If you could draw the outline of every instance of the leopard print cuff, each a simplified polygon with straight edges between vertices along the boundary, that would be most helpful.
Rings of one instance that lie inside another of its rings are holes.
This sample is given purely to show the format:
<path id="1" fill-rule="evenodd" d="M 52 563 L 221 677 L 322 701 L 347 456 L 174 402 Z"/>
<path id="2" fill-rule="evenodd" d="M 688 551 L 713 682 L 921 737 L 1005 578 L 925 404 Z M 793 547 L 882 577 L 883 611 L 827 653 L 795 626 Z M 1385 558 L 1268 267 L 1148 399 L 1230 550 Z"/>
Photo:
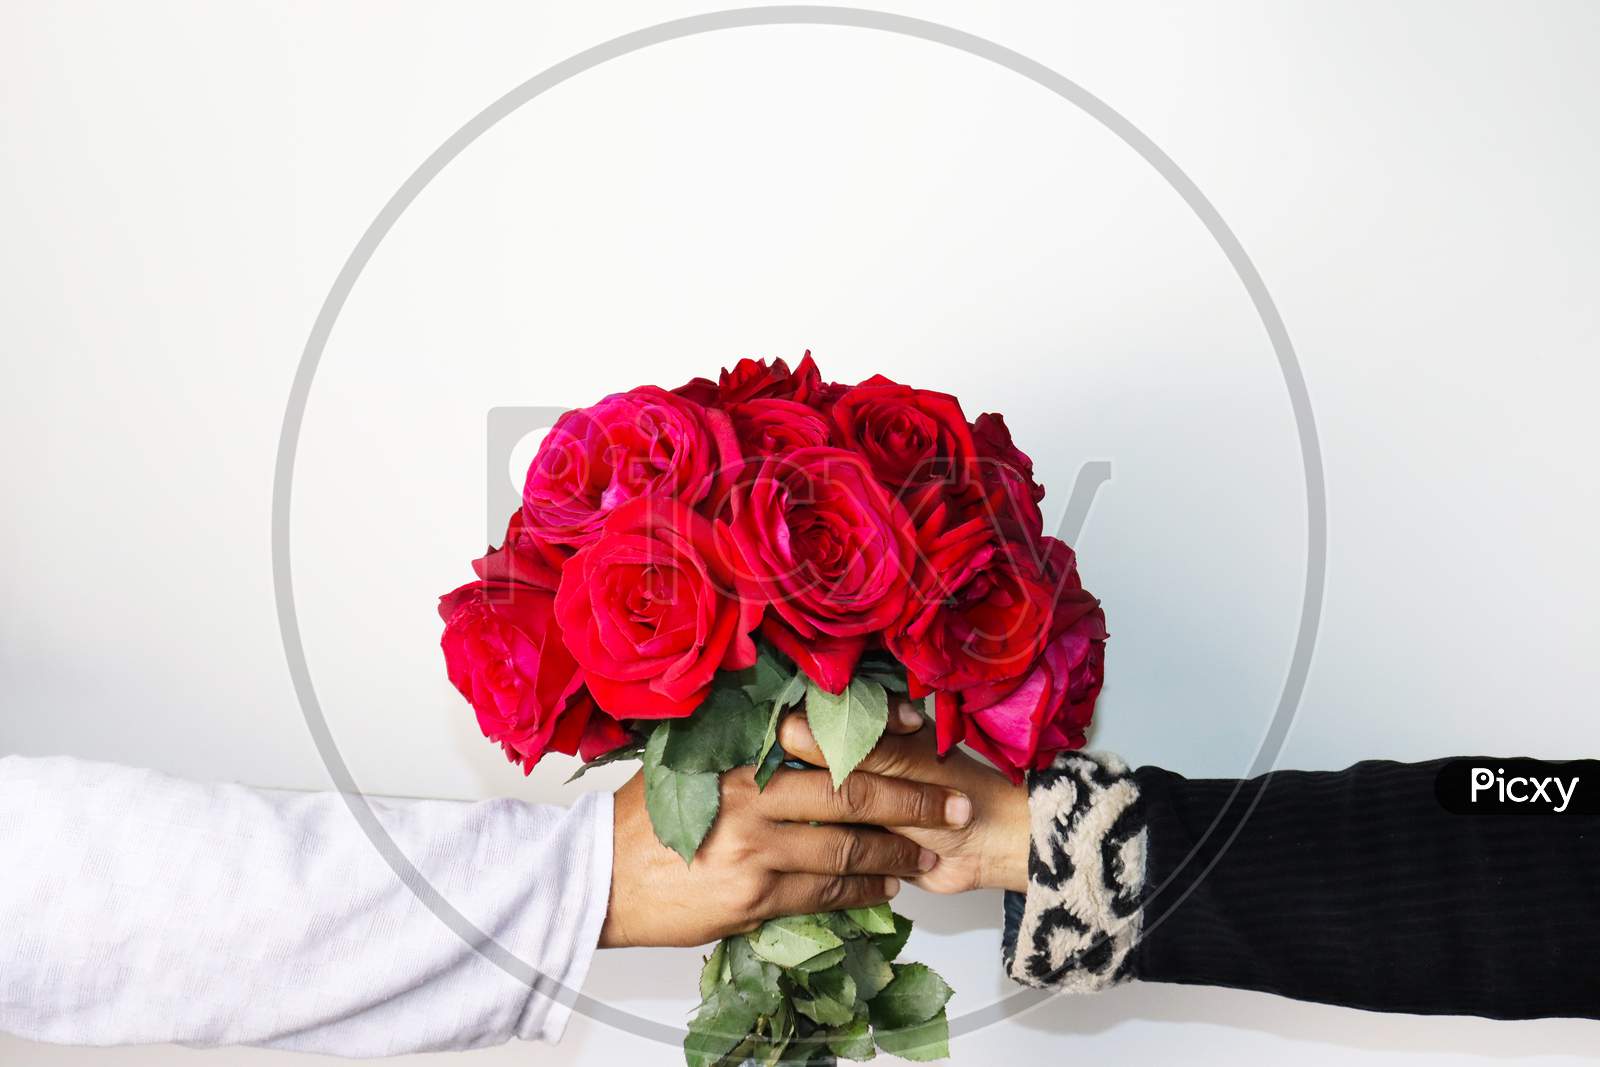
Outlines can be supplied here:
<path id="1" fill-rule="evenodd" d="M 1127 766 L 1115 755 L 1072 752 L 1060 754 L 1049 769 L 1032 773 L 1028 781 L 1031 833 L 1028 886 L 1018 921 L 1005 939 L 1004 962 L 1008 975 L 1025 985 L 1071 992 L 1095 992 L 1130 978 L 1139 929 L 1148 837 L 1137 785 Z"/>

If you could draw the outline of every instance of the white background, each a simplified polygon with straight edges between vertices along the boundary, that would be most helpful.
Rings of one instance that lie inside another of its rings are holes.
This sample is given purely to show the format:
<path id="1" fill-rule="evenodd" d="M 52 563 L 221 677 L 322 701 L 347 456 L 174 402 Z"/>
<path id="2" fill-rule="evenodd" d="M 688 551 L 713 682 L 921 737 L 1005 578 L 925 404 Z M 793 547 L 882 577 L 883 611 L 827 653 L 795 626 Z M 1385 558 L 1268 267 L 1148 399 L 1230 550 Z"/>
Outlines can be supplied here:
<path id="1" fill-rule="evenodd" d="M 878 370 L 1005 413 L 1060 508 L 1082 462 L 1113 464 L 1078 545 L 1087 584 L 1105 600 L 1113 636 L 1095 746 L 1197 775 L 1236 775 L 1248 765 L 1285 678 L 1305 567 L 1304 483 L 1284 383 L 1242 287 L 1197 220 L 1133 151 L 1068 104 L 1009 72 L 939 46 L 862 30 L 798 27 L 732 31 L 661 46 L 603 66 L 537 99 L 472 146 L 417 200 L 375 256 L 336 329 L 307 411 L 294 496 L 296 588 L 311 670 L 334 733 L 361 786 L 383 794 L 571 800 L 556 759 L 526 782 L 481 739 L 441 670 L 432 602 L 484 547 L 484 413 L 497 404 L 577 404 L 644 381 L 670 385 L 746 354 L 816 354 L 826 375 L 851 381 Z M 288 682 L 273 606 L 269 545 L 271 470 L 290 379 L 321 299 L 367 223 L 423 158 L 485 104 L 550 64 L 615 34 L 703 8 L 682 4 L 10 3 L 0 10 L 0 328 L 4 522 L 0 529 L 0 752 L 72 754 L 271 786 L 328 786 Z M 1327 603 L 1310 681 L 1281 764 L 1334 769 L 1360 758 L 1465 754 L 1596 755 L 1596 341 L 1600 7 L 1585 3 L 959 4 L 921 0 L 889 9 L 949 23 L 1032 55 L 1098 94 L 1160 144 L 1220 208 L 1276 297 L 1305 368 L 1326 461 L 1330 521 Z M 1600 1023 L 1507 1023 L 1360 1014 L 1241 992 L 1138 985 L 1043 1008 L 954 1043 L 958 1062 L 1594 1061 Z M 933 900 L 910 891 L 900 901 L 920 922 L 913 950 L 956 980 L 955 1015 L 1003 996 L 994 897 Z M 695 971 L 691 952 L 602 952 L 586 991 L 664 1022 L 682 1020 Z M 577 1019 L 560 1047 L 480 1051 L 471 1064 L 678 1062 L 678 1052 Z M 103 1067 L 166 1064 L 171 1049 L 69 1050 L 0 1039 L 0 1063 Z M 184 1053 L 183 1062 L 291 1067 L 318 1061 L 285 1053 Z"/>

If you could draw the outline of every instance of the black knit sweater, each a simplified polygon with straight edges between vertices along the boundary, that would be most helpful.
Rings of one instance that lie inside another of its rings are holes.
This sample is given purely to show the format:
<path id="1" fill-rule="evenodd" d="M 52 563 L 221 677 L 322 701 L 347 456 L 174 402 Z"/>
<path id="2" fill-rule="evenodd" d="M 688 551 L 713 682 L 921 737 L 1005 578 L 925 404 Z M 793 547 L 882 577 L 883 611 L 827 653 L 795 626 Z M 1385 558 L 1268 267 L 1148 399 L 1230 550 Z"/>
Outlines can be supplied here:
<path id="1" fill-rule="evenodd" d="M 1192 780 L 1152 766 L 1130 772 L 1116 757 L 1072 753 L 1029 779 L 1033 842 L 1028 893 L 1008 894 L 1005 953 L 1008 972 L 1019 982 L 1089 992 L 1128 979 L 1236 987 L 1370 1010 L 1515 1018 L 1558 1016 L 1600 1018 L 1600 817 L 1576 812 L 1558 816 L 1450 814 L 1434 794 L 1443 760 L 1419 765 L 1370 760 L 1338 772 L 1278 771 L 1253 780 Z"/>

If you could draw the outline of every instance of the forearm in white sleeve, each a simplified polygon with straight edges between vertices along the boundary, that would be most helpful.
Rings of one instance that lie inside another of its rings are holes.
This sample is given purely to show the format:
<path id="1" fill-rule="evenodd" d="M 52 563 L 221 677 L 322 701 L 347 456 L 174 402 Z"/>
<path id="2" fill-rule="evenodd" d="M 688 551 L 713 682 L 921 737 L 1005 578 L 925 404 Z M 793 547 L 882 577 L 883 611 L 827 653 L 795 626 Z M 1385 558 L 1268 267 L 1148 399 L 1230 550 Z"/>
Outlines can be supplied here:
<path id="1" fill-rule="evenodd" d="M 418 901 L 370 843 L 341 796 L 186 782 L 159 773 L 73 759 L 0 757 L 0 1029 L 33 1040 L 88 1045 L 173 1042 L 198 1045 L 259 1045 L 356 1057 L 487 1046 L 515 1037 L 553 1041 L 560 1037 L 598 941 L 608 901 L 612 839 L 611 796 L 588 793 L 569 809 L 514 801 L 370 800 L 378 818 L 405 856 L 467 920 L 547 978 L 539 992 L 486 959 Z"/>

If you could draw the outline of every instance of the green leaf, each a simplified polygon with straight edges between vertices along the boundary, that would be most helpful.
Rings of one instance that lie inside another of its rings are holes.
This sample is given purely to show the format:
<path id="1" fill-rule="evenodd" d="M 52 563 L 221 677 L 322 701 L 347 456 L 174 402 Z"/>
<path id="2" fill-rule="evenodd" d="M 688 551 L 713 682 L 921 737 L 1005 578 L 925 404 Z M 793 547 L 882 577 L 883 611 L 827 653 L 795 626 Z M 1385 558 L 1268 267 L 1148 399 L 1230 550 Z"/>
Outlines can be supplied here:
<path id="1" fill-rule="evenodd" d="M 716 773 L 681 773 L 661 763 L 663 749 L 668 742 L 669 724 L 663 723 L 653 731 L 645 751 L 644 764 L 646 808 L 658 839 L 689 862 L 715 819 L 720 801 L 719 779 Z"/>
<path id="2" fill-rule="evenodd" d="M 684 1051 L 689 1067 L 712 1067 L 744 1041 L 757 1021 L 758 1013 L 732 987 L 720 986 L 701 1005 L 695 1017 L 689 1024 L 689 1033 L 684 1042 Z"/>
<path id="3" fill-rule="evenodd" d="M 820 971 L 833 967 L 844 959 L 845 953 L 845 947 L 841 946 L 826 951 L 796 965 L 792 970 L 804 974 Z"/>
<path id="4" fill-rule="evenodd" d="M 567 779 L 565 784 L 569 784 L 581 778 L 589 770 L 623 760 L 641 758 L 645 747 L 643 743 L 626 744 L 626 745 L 597 757 L 584 763 Z"/>
<path id="5" fill-rule="evenodd" d="M 809 684 L 806 698 L 808 722 L 817 743 L 828 763 L 833 785 L 837 789 L 847 776 L 870 752 L 885 730 L 888 710 L 887 695 L 882 685 L 854 678 L 842 694 L 831 694 L 814 683 Z"/>
<path id="6" fill-rule="evenodd" d="M 749 941 L 756 954 L 770 962 L 786 968 L 796 967 L 821 954 L 842 946 L 843 940 L 807 916 L 789 916 L 767 921 Z"/>
<path id="7" fill-rule="evenodd" d="M 858 1014 L 857 1009 L 861 1003 L 859 990 L 849 972 L 841 966 L 836 966 L 812 975 L 810 983 L 810 991 L 814 994 L 826 995 L 842 1004 L 848 1005 L 853 1016 Z"/>
<path id="8" fill-rule="evenodd" d="M 718 942 L 703 966 L 699 982 L 699 989 L 702 1000 L 709 998 L 712 992 L 723 981 L 722 974 L 726 959 L 728 940 Z"/>
<path id="9" fill-rule="evenodd" d="M 845 956 L 839 965 L 854 981 L 860 1000 L 872 1000 L 894 980 L 894 971 L 878 947 L 870 940 L 849 941 L 845 946 Z"/>
<path id="10" fill-rule="evenodd" d="M 827 1047 L 824 1042 L 826 1032 L 820 1030 L 808 1036 L 807 1040 L 810 1046 L 809 1059 L 805 1061 L 808 1067 L 837 1067 L 837 1059 Z"/>
<path id="11" fill-rule="evenodd" d="M 767 684 L 753 683 L 745 687 L 746 692 L 758 706 L 770 700 L 771 706 L 762 740 L 754 762 L 757 766 L 755 781 L 759 790 L 763 790 L 785 758 L 781 746 L 776 744 L 776 734 L 783 712 L 788 706 L 799 703 L 806 693 L 807 681 L 803 674 L 779 664 L 775 657 L 763 648 L 762 657 L 772 665 L 771 669 L 782 675 L 782 684 L 775 691 Z M 762 660 L 758 660 L 757 669 L 761 668 Z"/>
<path id="12" fill-rule="evenodd" d="M 805 696 L 808 685 L 808 678 L 802 673 L 797 671 L 790 676 L 785 685 L 774 697 L 774 705 L 780 709 L 799 704 Z"/>
<path id="13" fill-rule="evenodd" d="M 855 677 L 877 683 L 890 692 L 898 694 L 907 694 L 909 688 L 904 672 L 885 665 L 874 664 L 857 669 Z"/>
<path id="14" fill-rule="evenodd" d="M 796 997 L 794 1003 L 795 1009 L 823 1026 L 842 1026 L 851 1022 L 855 1016 L 856 992 L 853 980 L 841 970 L 833 969 L 814 975 L 811 980 L 809 997 Z"/>
<path id="15" fill-rule="evenodd" d="M 761 1014 L 766 1015 L 776 1011 L 783 1001 L 779 967 L 756 956 L 748 938 L 742 937 L 728 939 L 727 966 L 732 986 Z"/>
<path id="16" fill-rule="evenodd" d="M 776 746 L 776 735 L 779 722 L 782 713 L 780 707 L 774 703 L 767 719 L 765 728 L 755 760 L 758 770 L 766 765 L 769 756 Z"/>
<path id="17" fill-rule="evenodd" d="M 760 650 L 757 661 L 752 668 L 738 672 L 738 678 L 741 688 L 753 704 L 758 706 L 766 704 L 785 688 L 792 678 L 795 672 L 787 667 L 772 651 L 763 646 Z"/>
<path id="18" fill-rule="evenodd" d="M 721 772 L 753 761 L 762 743 L 765 722 L 743 691 L 734 688 L 716 687 L 690 718 L 671 721 L 661 761 L 673 769 L 684 773 Z"/>
<path id="19" fill-rule="evenodd" d="M 908 692 L 907 675 L 905 667 L 890 654 L 884 651 L 868 651 L 858 662 L 854 676 L 877 682 L 891 692 L 903 694 Z"/>
<path id="20" fill-rule="evenodd" d="M 898 659 L 888 650 L 880 648 L 869 648 L 863 652 L 858 662 L 857 673 L 885 672 L 905 672 Z"/>
<path id="21" fill-rule="evenodd" d="M 724 1055 L 718 1062 L 719 1067 L 742 1067 L 762 1043 L 762 1039 L 755 1033 L 751 1033 L 732 1050 Z"/>
<path id="22" fill-rule="evenodd" d="M 886 960 L 894 960 L 903 949 L 910 935 L 913 924 L 910 919 L 898 914 L 893 914 L 895 933 L 872 937 L 874 942 Z"/>
<path id="23" fill-rule="evenodd" d="M 862 937 L 864 933 L 863 929 L 854 921 L 846 911 L 815 913 L 814 918 L 838 936 L 846 941 Z"/>
<path id="24" fill-rule="evenodd" d="M 869 1002 L 873 1025 L 881 1030 L 898 1030 L 928 1021 L 941 1011 L 952 994 L 952 990 L 938 974 L 922 963 L 894 965 L 894 979 Z"/>
<path id="25" fill-rule="evenodd" d="M 827 1047 L 840 1058 L 856 1061 L 871 1060 L 875 1055 L 874 1045 L 869 1022 L 864 1016 L 859 1016 L 843 1026 L 832 1031 L 827 1038 Z"/>
<path id="26" fill-rule="evenodd" d="M 888 901 L 866 908 L 847 908 L 845 914 L 863 929 L 872 934 L 891 934 L 895 932 L 894 914 Z"/>
<path id="27" fill-rule="evenodd" d="M 774 744 L 762 757 L 755 772 L 754 779 L 759 791 L 763 791 L 777 770 L 784 762 L 786 755 L 780 745 Z"/>
<path id="28" fill-rule="evenodd" d="M 783 1061 L 783 1054 L 795 1034 L 796 1029 L 793 1011 L 788 1000 L 783 999 L 767 1020 L 767 1042 L 762 1058 L 765 1067 L 774 1067 Z"/>
<path id="29" fill-rule="evenodd" d="M 946 1012 L 941 1008 L 932 1018 L 921 1023 L 898 1029 L 877 1028 L 875 1036 L 878 1047 L 891 1054 L 913 1061 L 927 1061 L 949 1058 L 949 1033 Z"/>

